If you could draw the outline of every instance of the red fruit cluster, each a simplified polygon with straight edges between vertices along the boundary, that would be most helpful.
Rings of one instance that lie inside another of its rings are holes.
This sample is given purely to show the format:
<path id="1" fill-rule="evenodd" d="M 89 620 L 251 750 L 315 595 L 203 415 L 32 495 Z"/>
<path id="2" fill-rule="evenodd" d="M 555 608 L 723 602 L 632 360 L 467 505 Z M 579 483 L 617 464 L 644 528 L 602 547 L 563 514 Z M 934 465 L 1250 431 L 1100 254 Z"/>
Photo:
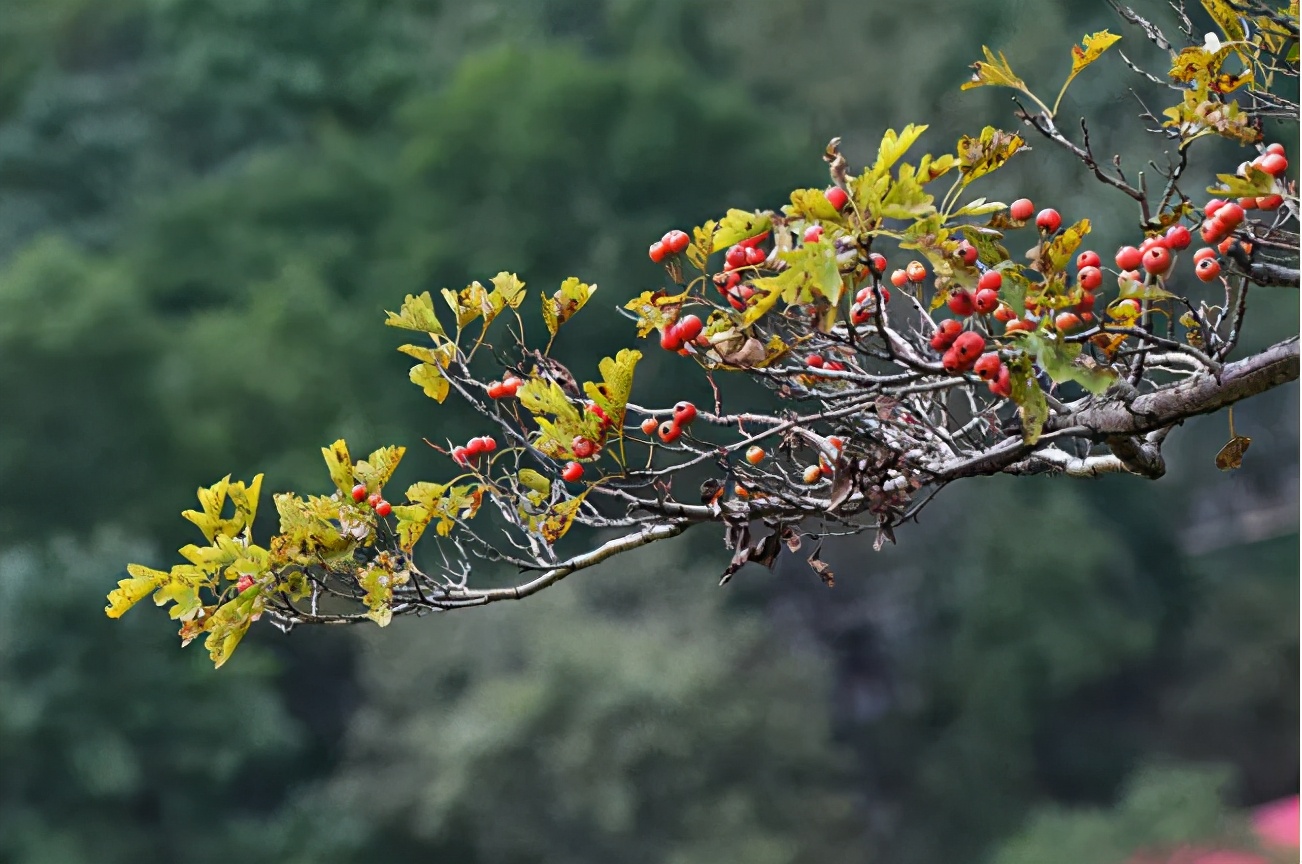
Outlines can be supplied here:
<path id="1" fill-rule="evenodd" d="M 237 579 L 236 586 L 237 593 L 242 593 L 250 588 L 254 586 L 254 578 L 248 574 L 243 574 Z"/>
<path id="2" fill-rule="evenodd" d="M 689 314 L 681 317 L 675 322 L 664 329 L 661 339 L 661 347 L 668 351 L 679 352 L 688 344 L 696 341 L 703 331 L 703 323 L 699 317 L 693 314 Z"/>
<path id="3" fill-rule="evenodd" d="M 521 379 L 513 375 L 509 375 L 501 381 L 495 382 L 488 387 L 487 392 L 488 397 L 495 400 L 506 398 L 513 398 L 516 394 L 518 389 L 523 383 Z"/>
<path id="4" fill-rule="evenodd" d="M 388 516 L 392 511 L 392 507 L 383 497 L 379 491 L 368 494 L 366 484 L 358 483 L 351 491 L 351 496 L 355 502 L 361 503 L 363 500 L 382 517 Z"/>
<path id="5" fill-rule="evenodd" d="M 698 413 L 693 403 L 685 401 L 680 401 L 674 406 L 672 419 L 657 423 L 653 417 L 643 421 L 641 428 L 648 436 L 654 430 L 663 443 L 671 443 L 677 440 L 681 435 L 683 429 L 692 423 Z"/>
<path id="6" fill-rule="evenodd" d="M 661 263 L 667 256 L 676 255 L 684 251 L 690 243 L 690 238 L 686 233 L 680 230 L 672 230 L 664 235 L 662 239 L 651 245 L 649 252 L 649 256 L 654 263 Z"/>
<path id="7" fill-rule="evenodd" d="M 454 447 L 451 452 L 451 456 L 456 463 L 463 466 L 468 466 L 472 459 L 496 451 L 496 441 L 490 436 L 481 436 L 469 440 L 466 445 Z"/>
<path id="8" fill-rule="evenodd" d="M 768 231 L 756 236 L 745 239 L 728 248 L 725 254 L 725 270 L 729 271 L 749 266 L 753 267 L 762 264 L 767 258 L 767 254 L 759 247 L 769 236 Z"/>
<path id="9" fill-rule="evenodd" d="M 878 302 L 878 293 L 880 293 L 881 304 L 883 307 L 890 302 L 891 295 L 889 289 L 884 286 L 876 287 L 866 286 L 858 291 L 855 297 L 855 301 L 851 308 L 851 319 L 853 324 L 857 325 L 865 323 L 876 314 Z"/>

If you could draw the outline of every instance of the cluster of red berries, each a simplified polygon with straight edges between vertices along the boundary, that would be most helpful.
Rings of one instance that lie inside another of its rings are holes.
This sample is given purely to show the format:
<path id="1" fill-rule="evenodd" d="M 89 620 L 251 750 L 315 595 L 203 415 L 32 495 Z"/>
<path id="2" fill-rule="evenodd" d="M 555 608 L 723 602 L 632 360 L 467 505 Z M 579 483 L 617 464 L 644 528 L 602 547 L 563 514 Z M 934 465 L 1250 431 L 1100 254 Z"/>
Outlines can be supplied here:
<path id="1" fill-rule="evenodd" d="M 927 273 L 925 265 L 921 261 L 913 260 L 904 268 L 894 270 L 890 277 L 891 284 L 900 289 L 909 283 L 921 283 L 925 278 Z"/>
<path id="2" fill-rule="evenodd" d="M 975 292 L 960 287 L 952 292 L 946 304 L 952 313 L 964 318 L 978 313 L 984 315 L 996 312 L 1001 306 L 999 293 L 1003 281 L 1001 273 L 996 270 L 986 270 L 979 278 Z"/>
<path id="3" fill-rule="evenodd" d="M 459 465 L 468 466 L 472 460 L 480 456 L 494 452 L 497 446 L 495 440 L 490 436 L 482 436 L 470 439 L 466 445 L 454 447 L 451 452 L 452 459 Z"/>
<path id="4" fill-rule="evenodd" d="M 380 517 L 388 517 L 392 511 L 392 505 L 385 500 L 380 492 L 368 493 L 366 484 L 358 483 L 351 491 L 351 496 L 355 502 L 360 503 L 364 500 Z"/>
<path id="5" fill-rule="evenodd" d="M 701 334 L 703 329 L 703 323 L 697 315 L 689 314 L 680 317 L 663 330 L 660 343 L 664 350 L 675 352 L 681 351 L 687 344 L 695 342 Z"/>
<path id="6" fill-rule="evenodd" d="M 254 578 L 248 574 L 243 574 L 237 579 L 236 587 L 237 593 L 242 593 L 250 588 L 254 585 Z"/>
<path id="7" fill-rule="evenodd" d="M 684 428 L 692 423 L 697 415 L 697 410 L 693 403 L 686 401 L 680 401 L 674 406 L 672 418 L 661 422 L 652 417 L 643 420 L 640 427 L 644 434 L 649 436 L 655 434 L 666 444 L 676 441 L 681 435 Z"/>
<path id="8" fill-rule="evenodd" d="M 518 389 L 523 383 L 521 379 L 513 375 L 509 375 L 501 381 L 495 382 L 487 387 L 487 393 L 488 397 L 495 400 L 506 398 L 513 398 L 516 394 Z"/>
<path id="9" fill-rule="evenodd" d="M 690 238 L 685 232 L 675 229 L 665 234 L 661 240 L 651 245 L 649 249 L 649 257 L 654 263 L 661 263 L 667 256 L 679 254 L 685 250 L 690 242 Z"/>
<path id="10" fill-rule="evenodd" d="M 968 371 L 975 371 L 981 379 L 987 381 L 991 392 L 1007 399 L 1011 394 L 1011 374 L 996 352 L 984 352 L 986 345 L 985 337 L 975 331 L 963 329 L 963 325 L 958 319 L 946 319 L 940 322 L 930 342 L 933 349 L 942 352 L 942 364 L 947 374 L 958 375 Z"/>
<path id="11" fill-rule="evenodd" d="M 845 371 L 846 368 L 844 364 L 836 360 L 827 360 L 820 354 L 809 354 L 805 359 L 806 365 L 812 368 L 819 369 L 825 369 L 833 371 Z"/>

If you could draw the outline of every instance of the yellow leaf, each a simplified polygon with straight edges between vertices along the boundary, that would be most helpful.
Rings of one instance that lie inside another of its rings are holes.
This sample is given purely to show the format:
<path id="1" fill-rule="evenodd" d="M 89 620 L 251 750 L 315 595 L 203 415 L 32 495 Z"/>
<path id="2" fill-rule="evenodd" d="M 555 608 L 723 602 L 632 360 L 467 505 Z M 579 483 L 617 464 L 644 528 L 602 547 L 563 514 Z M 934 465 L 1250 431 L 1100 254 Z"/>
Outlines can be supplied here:
<path id="1" fill-rule="evenodd" d="M 887 129 L 883 135 L 876 160 L 871 170 L 874 176 L 880 176 L 886 172 L 897 162 L 928 128 L 926 125 L 909 124 L 898 135 L 893 129 Z"/>
<path id="2" fill-rule="evenodd" d="M 586 394 L 602 409 L 612 422 L 612 428 L 622 431 L 626 407 L 631 391 L 634 368 L 642 356 L 641 352 L 622 348 L 613 359 L 608 357 L 601 360 L 598 368 L 602 378 L 601 383 L 585 382 L 583 388 Z"/>
<path id="3" fill-rule="evenodd" d="M 419 295 L 407 295 L 399 313 L 385 311 L 388 316 L 385 323 L 390 326 L 436 334 L 442 336 L 444 331 L 434 312 L 432 297 L 428 290 Z"/>
<path id="4" fill-rule="evenodd" d="M 559 503 L 550 508 L 546 516 L 542 521 L 540 527 L 540 532 L 545 542 L 550 545 L 555 543 L 567 533 L 575 519 L 587 494 L 587 489 L 583 493 L 573 498 Z"/>
<path id="5" fill-rule="evenodd" d="M 963 136 L 958 142 L 957 153 L 960 170 L 966 184 L 1003 166 L 1012 156 L 1023 149 L 1025 144 L 1024 139 L 1014 133 L 1006 132 L 987 126 L 983 130 L 979 137 Z"/>
<path id="6" fill-rule="evenodd" d="M 542 297 L 542 312 L 545 324 L 550 334 L 554 337 L 561 326 L 575 314 L 582 309 L 597 289 L 597 285 L 589 285 L 582 282 L 576 277 L 568 277 L 554 294 Z"/>
<path id="7" fill-rule="evenodd" d="M 322 448 L 322 453 L 327 465 L 332 480 L 339 491 L 343 494 L 350 494 L 353 484 L 353 464 L 345 440 L 339 439 L 327 448 Z"/>
<path id="8" fill-rule="evenodd" d="M 400 461 L 405 453 L 405 447 L 397 446 L 390 446 L 377 449 L 364 460 L 357 462 L 353 474 L 359 482 L 365 483 L 369 491 L 377 492 L 388 482 Z"/>
<path id="9" fill-rule="evenodd" d="M 251 622 L 255 604 L 260 606 L 261 595 L 255 591 L 248 591 L 238 595 L 220 607 L 209 617 L 205 619 L 205 629 L 208 633 L 205 645 L 216 668 L 220 668 L 229 658 L 243 637 Z"/>
<path id="10" fill-rule="evenodd" d="M 978 61 L 972 65 L 974 72 L 970 81 L 964 83 L 960 89 L 965 90 L 987 85 L 1011 87 L 1027 93 L 1025 84 L 1011 69 L 1002 51 L 997 58 L 988 46 L 982 46 L 985 61 Z"/>
<path id="11" fill-rule="evenodd" d="M 1239 14 L 1228 0 L 1202 0 L 1203 7 L 1225 35 L 1229 41 L 1239 42 L 1246 39 L 1245 31 L 1239 19 Z"/>
<path id="12" fill-rule="evenodd" d="M 711 252 L 717 252 L 723 250 L 742 240 L 757 236 L 770 229 L 772 218 L 766 213 L 744 211 L 736 208 L 729 210 L 722 220 L 720 220 L 713 234 Z"/>
<path id="13" fill-rule="evenodd" d="M 546 477 L 537 471 L 525 468 L 520 471 L 518 477 L 520 483 L 527 488 L 544 496 L 549 495 L 551 490 L 551 481 Z"/>
<path id="14" fill-rule="evenodd" d="M 490 296 L 499 313 L 504 305 L 516 310 L 526 298 L 525 284 L 516 274 L 505 271 L 501 271 L 491 281 L 494 286 L 494 290 Z"/>
<path id="15" fill-rule="evenodd" d="M 442 289 L 441 294 L 456 316 L 458 329 L 462 328 L 482 316 L 491 305 L 488 299 L 488 291 L 480 282 L 474 281 L 470 285 L 458 292 L 446 288 Z"/>
<path id="16" fill-rule="evenodd" d="M 690 263 L 699 270 L 705 272 L 709 256 L 714 249 L 714 235 L 718 226 L 714 220 L 709 220 L 704 225 L 694 228 L 692 234 L 693 239 L 686 251 L 686 255 Z"/>
<path id="17" fill-rule="evenodd" d="M 421 387 L 426 395 L 440 403 L 444 401 L 450 391 L 450 385 L 438 366 L 427 363 L 421 363 L 411 368 L 409 375 L 411 382 Z"/>
<path id="18" fill-rule="evenodd" d="M 665 328 L 674 321 L 687 293 L 668 295 L 663 289 L 653 292 L 643 292 L 638 296 L 625 304 L 624 308 L 638 315 L 637 330 L 639 338 L 645 338 L 652 330 Z"/>
<path id="19" fill-rule="evenodd" d="M 137 564 L 130 564 L 127 569 L 131 577 L 118 581 L 118 587 L 107 595 L 108 604 L 105 608 L 106 615 L 111 618 L 119 618 L 134 605 L 154 591 L 159 581 L 168 576 L 166 572 L 147 568 Z"/>
<path id="20" fill-rule="evenodd" d="M 1085 236 L 1091 229 L 1090 219 L 1083 219 L 1064 230 L 1051 241 L 1046 250 L 1046 255 L 1054 271 L 1061 271 L 1066 267 Z"/>

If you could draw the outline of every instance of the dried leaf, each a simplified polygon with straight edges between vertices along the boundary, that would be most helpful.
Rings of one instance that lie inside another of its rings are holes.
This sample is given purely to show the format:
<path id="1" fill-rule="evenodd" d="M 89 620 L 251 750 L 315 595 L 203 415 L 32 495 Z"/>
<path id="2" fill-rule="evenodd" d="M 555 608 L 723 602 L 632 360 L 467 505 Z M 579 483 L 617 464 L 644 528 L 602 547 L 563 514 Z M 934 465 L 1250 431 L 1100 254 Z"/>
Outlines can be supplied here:
<path id="1" fill-rule="evenodd" d="M 1218 452 L 1215 458 L 1215 464 L 1218 469 L 1224 471 L 1237 469 L 1241 467 L 1243 457 L 1250 445 L 1252 439 L 1245 436 L 1236 435 Z"/>

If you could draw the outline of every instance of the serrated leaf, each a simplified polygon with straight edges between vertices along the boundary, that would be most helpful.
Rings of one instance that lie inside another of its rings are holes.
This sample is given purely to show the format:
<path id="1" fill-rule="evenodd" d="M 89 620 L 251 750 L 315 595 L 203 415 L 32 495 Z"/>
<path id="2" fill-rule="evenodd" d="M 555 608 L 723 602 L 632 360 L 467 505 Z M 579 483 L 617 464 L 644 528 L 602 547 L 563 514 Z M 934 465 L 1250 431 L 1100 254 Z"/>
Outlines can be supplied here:
<path id="1" fill-rule="evenodd" d="M 1047 257 L 1053 272 L 1061 272 L 1072 259 L 1084 236 L 1090 232 L 1092 226 L 1089 219 L 1082 219 L 1064 230 L 1052 239 L 1044 251 L 1042 258 Z"/>
<path id="2" fill-rule="evenodd" d="M 1018 405 L 1023 433 L 1023 441 L 1028 444 L 1034 444 L 1039 439 L 1048 416 L 1048 407 L 1046 398 L 1035 376 L 1028 358 L 1024 355 L 1009 365 L 1011 376 L 1011 395 L 1014 402 Z"/>
<path id="3" fill-rule="evenodd" d="M 841 224 L 844 220 L 842 215 L 828 200 L 823 189 L 798 189 L 791 192 L 790 199 L 791 203 L 788 208 L 789 217 Z"/>
<path id="4" fill-rule="evenodd" d="M 673 323 L 677 319 L 679 309 L 687 296 L 687 292 L 675 295 L 668 295 L 663 289 L 653 292 L 643 292 L 625 304 L 624 308 L 635 313 L 638 317 L 637 324 L 638 337 L 645 338 L 652 330 L 663 329 Z"/>
<path id="5" fill-rule="evenodd" d="M 689 262 L 700 271 L 705 272 L 707 268 L 708 259 L 714 248 L 714 235 L 718 226 L 714 220 L 709 220 L 703 225 L 692 230 L 692 240 L 685 252 Z"/>
<path id="6" fill-rule="evenodd" d="M 494 286 L 494 290 L 490 296 L 491 301 L 499 313 L 506 306 L 516 310 L 523 302 L 526 295 L 525 284 L 516 274 L 505 271 L 501 271 L 490 280 Z"/>
<path id="7" fill-rule="evenodd" d="M 247 631 L 254 613 L 255 605 L 260 605 L 260 593 L 255 591 L 248 591 L 238 595 L 218 608 L 212 615 L 205 619 L 204 629 L 208 634 L 205 644 L 215 668 L 220 668 L 229 658 Z"/>
<path id="8" fill-rule="evenodd" d="M 552 296 L 542 296 L 542 314 L 549 333 L 554 337 L 562 325 L 583 308 L 597 290 L 597 285 L 589 285 L 572 276 L 566 279 Z"/>
<path id="9" fill-rule="evenodd" d="M 771 219 L 769 213 L 759 212 L 749 212 L 734 208 L 728 210 L 727 214 L 719 221 L 711 242 L 711 252 L 719 252 L 743 240 L 759 235 L 771 229 Z"/>
<path id="10" fill-rule="evenodd" d="M 1238 42 L 1246 39 L 1246 33 L 1239 19 L 1240 14 L 1228 0 L 1201 0 L 1203 7 L 1221 30 L 1229 41 Z"/>
<path id="11" fill-rule="evenodd" d="M 322 453 L 327 465 L 332 480 L 339 491 L 345 495 L 350 494 L 353 484 L 353 464 L 346 443 L 344 439 L 339 439 L 330 446 L 322 449 Z"/>
<path id="12" fill-rule="evenodd" d="M 879 215 L 884 218 L 910 220 L 927 215 L 933 211 L 934 196 L 926 192 L 910 170 L 905 171 L 908 166 L 902 166 L 899 178 L 894 182 L 881 200 Z"/>
<path id="13" fill-rule="evenodd" d="M 463 328 L 492 309 L 488 290 L 477 280 L 459 292 L 445 288 L 440 292 L 447 303 L 456 316 L 458 330 Z"/>
<path id="14" fill-rule="evenodd" d="M 364 460 L 359 461 L 354 468 L 354 475 L 358 482 L 365 483 L 369 492 L 378 492 L 388 482 L 403 456 L 406 448 L 401 446 L 389 446 L 375 450 Z"/>
<path id="15" fill-rule="evenodd" d="M 359 584 L 365 591 L 362 601 L 367 608 L 366 617 L 373 621 L 380 627 L 386 627 L 392 620 L 392 604 L 394 587 L 406 583 L 407 579 L 406 573 L 393 573 L 373 563 L 363 571 L 359 578 Z"/>
<path id="16" fill-rule="evenodd" d="M 1112 34 L 1107 30 L 1103 30 L 1084 37 L 1080 45 L 1073 45 L 1071 49 L 1072 57 L 1072 68 L 1059 93 L 1054 108 L 1055 113 L 1064 93 L 1077 75 L 1096 60 L 1115 43 L 1121 39 L 1120 35 Z"/>
<path id="17" fill-rule="evenodd" d="M 957 156 L 961 175 L 965 185 L 1000 168 L 1015 154 L 1025 148 L 1025 141 L 1019 135 L 986 126 L 978 137 L 964 136 L 960 138 L 957 147 Z"/>
<path id="18" fill-rule="evenodd" d="M 880 176 L 892 168 L 916 142 L 927 129 L 927 125 L 908 124 L 901 132 L 897 133 L 891 129 L 886 130 L 879 145 L 878 153 L 871 170 L 874 176 Z"/>
<path id="19" fill-rule="evenodd" d="M 1005 86 L 1027 92 L 1026 85 L 1012 70 L 1002 52 L 996 57 L 989 47 L 983 45 L 982 49 L 985 60 L 971 64 L 974 71 L 971 80 L 961 85 L 961 91 L 983 86 Z"/>
<path id="20" fill-rule="evenodd" d="M 432 296 L 428 290 L 419 295 L 407 295 L 398 314 L 387 311 L 386 325 L 406 329 L 425 332 L 441 336 L 446 335 L 434 311 Z"/>
<path id="21" fill-rule="evenodd" d="M 160 581 L 168 577 L 168 573 L 135 564 L 128 564 L 129 578 L 118 581 L 118 587 L 107 595 L 108 604 L 105 608 L 106 615 L 111 618 L 118 618 L 140 601 L 153 592 Z"/>
<path id="22" fill-rule="evenodd" d="M 604 358 L 599 362 L 598 369 L 601 375 L 601 383 L 585 382 L 583 388 L 586 395 L 601 408 L 612 422 L 612 428 L 622 431 L 627 403 L 630 396 L 635 365 L 643 357 L 639 350 L 621 349 L 614 358 Z"/>
<path id="23" fill-rule="evenodd" d="M 550 545 L 554 544 L 560 540 L 572 526 L 589 491 L 586 490 L 578 496 L 558 503 L 549 508 L 546 515 L 540 522 L 539 531 L 544 541 Z"/>
<path id="24" fill-rule="evenodd" d="M 1211 194 L 1228 198 L 1258 197 L 1274 194 L 1275 178 L 1255 166 L 1248 165 L 1246 178 L 1235 174 L 1217 174 L 1217 179 L 1221 181 L 1221 185 L 1208 187 L 1207 191 Z"/>
<path id="25" fill-rule="evenodd" d="M 1039 330 L 1028 335 L 1024 342 L 1027 351 L 1034 353 L 1040 366 L 1052 380 L 1058 383 L 1072 381 L 1080 385 L 1093 395 L 1101 395 L 1116 379 L 1116 373 L 1107 368 L 1085 363 L 1091 358 L 1082 357 L 1082 345 L 1075 343 L 1066 343 Z"/>
<path id="26" fill-rule="evenodd" d="M 1137 300 L 1154 300 L 1171 299 L 1177 296 L 1156 284 L 1147 284 L 1134 280 L 1127 280 L 1119 287 L 1118 300 L 1132 299 Z"/>

